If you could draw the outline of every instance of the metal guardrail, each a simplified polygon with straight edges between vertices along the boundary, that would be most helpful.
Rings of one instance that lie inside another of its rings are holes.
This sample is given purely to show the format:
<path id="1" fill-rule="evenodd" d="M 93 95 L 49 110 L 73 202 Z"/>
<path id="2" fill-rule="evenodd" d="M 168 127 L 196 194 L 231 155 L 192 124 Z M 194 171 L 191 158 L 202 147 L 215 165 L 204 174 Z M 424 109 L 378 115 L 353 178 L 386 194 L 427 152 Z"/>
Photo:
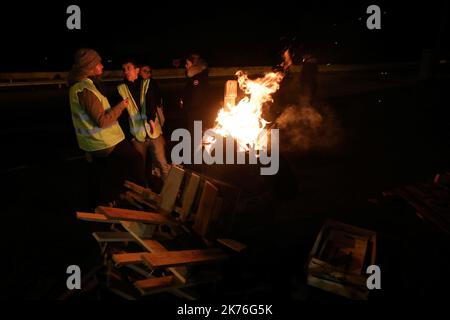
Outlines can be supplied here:
<path id="1" fill-rule="evenodd" d="M 29 86 L 52 85 L 67 85 L 65 80 L 69 72 L 29 72 L 27 73 L 0 73 L 0 87 L 18 87 Z M 406 69 L 418 67 L 418 62 L 409 62 L 411 63 L 391 64 L 352 65 L 334 65 L 330 64 L 324 65 L 319 65 L 319 72 L 322 73 L 348 72 L 357 71 L 382 70 Z M 257 66 L 255 67 L 238 67 L 216 68 L 210 68 L 210 77 L 233 77 L 238 70 L 242 70 L 246 72 L 250 75 L 259 75 L 271 71 L 271 66 Z M 156 79 L 185 79 L 185 69 L 155 69 L 152 76 Z M 123 79 L 122 70 L 116 70 L 112 71 L 105 71 L 103 75 L 103 81 L 117 82 Z M 302 67 L 295 66 L 292 72 L 299 72 Z"/>

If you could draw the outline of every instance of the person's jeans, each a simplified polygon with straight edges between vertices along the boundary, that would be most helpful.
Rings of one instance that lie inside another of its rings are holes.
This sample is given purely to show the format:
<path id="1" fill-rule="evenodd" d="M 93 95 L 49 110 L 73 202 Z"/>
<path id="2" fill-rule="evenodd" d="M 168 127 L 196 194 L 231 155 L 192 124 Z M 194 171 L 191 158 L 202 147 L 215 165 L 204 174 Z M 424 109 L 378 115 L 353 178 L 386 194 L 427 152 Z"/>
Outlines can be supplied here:
<path id="1" fill-rule="evenodd" d="M 134 139 L 132 141 L 133 145 L 143 158 L 146 165 L 146 172 L 147 180 L 149 181 L 151 177 L 153 164 L 161 170 L 161 177 L 164 182 L 167 176 L 171 166 L 167 162 L 165 151 L 165 143 L 164 139 L 161 134 L 160 136 L 154 139 L 148 139 L 144 142 L 140 142 Z"/>

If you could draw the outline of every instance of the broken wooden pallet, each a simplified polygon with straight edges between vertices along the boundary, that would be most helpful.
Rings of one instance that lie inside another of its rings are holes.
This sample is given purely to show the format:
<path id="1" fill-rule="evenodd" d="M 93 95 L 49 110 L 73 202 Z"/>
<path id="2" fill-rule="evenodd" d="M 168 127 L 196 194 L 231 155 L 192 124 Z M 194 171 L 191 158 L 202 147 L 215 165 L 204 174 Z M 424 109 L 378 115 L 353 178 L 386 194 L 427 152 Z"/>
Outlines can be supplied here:
<path id="1" fill-rule="evenodd" d="M 331 220 L 327 220 L 320 231 L 317 237 L 306 264 L 305 269 L 307 276 L 307 284 L 351 299 L 367 299 L 369 292 L 366 283 L 366 278 L 365 271 L 367 266 L 375 264 L 376 254 L 376 233 L 372 231 Z M 334 232 L 342 232 L 346 234 L 351 235 L 353 239 L 349 239 L 335 244 L 335 253 L 341 252 L 347 255 L 350 260 L 349 267 L 344 267 L 335 260 L 333 260 L 327 255 L 323 255 L 328 242 L 332 240 L 329 234 Z M 353 252 L 357 252 L 358 257 L 355 262 L 355 267 L 350 267 L 353 259 Z M 364 243 L 367 245 L 364 249 L 359 245 Z"/>
<path id="2" fill-rule="evenodd" d="M 442 183 L 442 177 L 440 178 L 435 178 L 435 182 L 426 182 L 418 183 L 394 189 L 390 194 L 396 194 L 402 198 L 412 207 L 416 210 L 418 216 L 419 216 L 430 221 L 446 233 L 450 233 L 450 189 Z"/>

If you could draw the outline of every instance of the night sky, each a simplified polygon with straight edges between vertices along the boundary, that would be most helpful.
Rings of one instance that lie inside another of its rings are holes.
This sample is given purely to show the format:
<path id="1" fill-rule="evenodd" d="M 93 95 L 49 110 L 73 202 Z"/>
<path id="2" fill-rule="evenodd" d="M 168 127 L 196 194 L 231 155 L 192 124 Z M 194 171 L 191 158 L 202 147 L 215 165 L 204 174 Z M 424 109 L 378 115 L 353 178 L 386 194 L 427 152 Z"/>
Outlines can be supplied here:
<path id="1" fill-rule="evenodd" d="M 206 3 L 190 1 L 183 3 L 163 1 L 131 1 L 95 3 L 74 0 L 48 3 L 37 1 L 31 3 L 15 2 L 7 5 L 3 3 L 0 13 L 0 20 L 2 45 L 0 65 L 0 72 L 11 71 L 63 71 L 70 68 L 74 51 L 80 47 L 92 47 L 100 53 L 107 69 L 118 69 L 122 59 L 129 57 L 152 64 L 156 68 L 171 67 L 173 58 L 182 58 L 194 51 L 204 55 L 211 66 L 256 65 L 268 65 L 277 63 L 279 52 L 286 38 L 296 38 L 298 43 L 311 48 L 321 63 L 361 63 L 418 61 L 424 48 L 436 48 L 441 37 L 439 59 L 449 58 L 448 3 L 416 2 L 387 3 L 382 1 L 366 1 L 356 5 L 337 0 L 333 5 L 321 1 L 309 2 L 295 1 L 294 3 L 275 1 L 270 6 L 256 3 L 252 6 L 246 2 L 223 2 L 211 1 Z M 367 30 L 366 25 L 367 16 L 366 8 L 371 4 L 379 5 L 382 11 L 381 30 Z M 72 3 L 81 7 L 81 30 L 68 30 L 66 26 L 67 14 L 66 9 Z"/>

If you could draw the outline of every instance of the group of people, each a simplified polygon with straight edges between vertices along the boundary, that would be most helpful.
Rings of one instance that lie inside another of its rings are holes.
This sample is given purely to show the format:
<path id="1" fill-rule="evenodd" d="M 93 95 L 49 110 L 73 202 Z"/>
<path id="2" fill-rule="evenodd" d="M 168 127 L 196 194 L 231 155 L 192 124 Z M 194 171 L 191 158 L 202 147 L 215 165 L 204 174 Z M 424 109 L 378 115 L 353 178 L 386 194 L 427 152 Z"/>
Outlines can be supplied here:
<path id="1" fill-rule="evenodd" d="M 85 152 L 88 160 L 91 164 L 90 185 L 98 187 L 89 191 L 92 205 L 113 203 L 124 190 L 124 181 L 128 180 L 147 187 L 155 174 L 159 175 L 163 182 L 167 177 L 171 166 L 166 158 L 165 141 L 163 135 L 163 128 L 165 121 L 162 96 L 156 82 L 152 77 L 152 71 L 149 65 L 140 65 L 131 59 L 123 61 L 122 68 L 124 78 L 111 95 L 107 93 L 100 78 L 103 72 L 102 59 L 95 50 L 84 48 L 77 51 L 74 57 L 74 63 L 68 77 L 71 114 L 79 147 Z M 282 63 L 276 66 L 274 71 L 283 72 L 284 76 L 279 90 L 274 97 L 275 102 L 270 117 L 274 119 L 289 105 L 307 106 L 312 104 L 316 96 L 318 71 L 317 62 L 313 56 L 306 52 L 300 55 L 290 47 L 282 51 Z M 192 133 L 195 120 L 202 120 L 205 128 L 212 127 L 215 116 L 214 109 L 207 105 L 209 100 L 208 64 L 197 54 L 192 54 L 186 60 L 186 83 L 179 101 L 179 108 L 185 122 L 185 127 Z M 292 66 L 301 63 L 301 74 L 292 73 Z"/>
<path id="2" fill-rule="evenodd" d="M 71 114 L 79 147 L 85 152 L 92 169 L 90 186 L 96 186 L 96 190 L 90 190 L 91 204 L 113 205 L 124 190 L 123 181 L 128 180 L 143 186 L 148 186 L 153 174 L 158 171 L 163 182 L 167 177 L 170 167 L 166 157 L 165 143 L 163 135 L 163 128 L 165 120 L 163 109 L 163 100 L 157 84 L 152 78 L 150 65 L 138 65 L 135 61 L 130 59 L 123 62 L 122 67 L 124 79 L 112 94 L 108 95 L 100 79 L 103 72 L 102 59 L 94 49 L 82 48 L 75 53 L 73 65 L 68 77 Z M 194 54 L 186 59 L 186 69 L 187 81 L 183 95 L 180 99 L 180 108 L 186 116 L 188 129 L 194 120 L 200 119 L 204 93 L 208 91 L 208 65 L 199 55 Z"/>

